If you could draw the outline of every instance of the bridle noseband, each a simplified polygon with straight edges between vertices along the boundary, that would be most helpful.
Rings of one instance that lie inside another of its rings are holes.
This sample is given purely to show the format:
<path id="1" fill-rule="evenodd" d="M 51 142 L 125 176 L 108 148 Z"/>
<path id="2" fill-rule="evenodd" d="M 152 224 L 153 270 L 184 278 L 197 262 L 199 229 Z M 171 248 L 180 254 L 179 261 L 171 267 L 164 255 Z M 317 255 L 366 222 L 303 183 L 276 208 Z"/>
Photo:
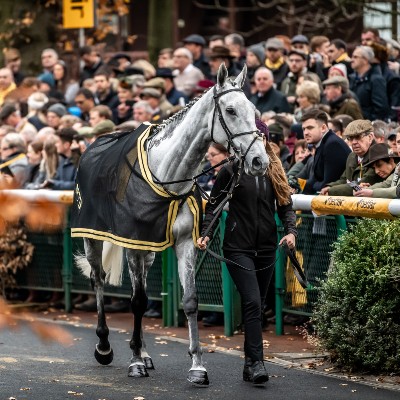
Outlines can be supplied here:
<path id="1" fill-rule="evenodd" d="M 240 155 L 241 164 L 243 162 L 253 144 L 254 144 L 256 140 L 262 140 L 263 136 L 259 130 L 250 131 L 237 133 L 235 134 L 231 132 L 224 119 L 219 102 L 220 97 L 231 92 L 236 91 L 244 93 L 242 89 L 238 88 L 233 88 L 217 94 L 216 84 L 213 89 L 213 97 L 215 104 L 212 122 L 211 131 L 211 138 L 213 142 L 217 143 L 214 138 L 214 128 L 216 116 L 218 113 L 218 118 L 222 127 L 225 132 L 227 136 L 228 142 L 228 153 L 232 147 L 235 154 Z M 233 141 L 235 138 L 249 134 L 253 134 L 254 138 L 246 150 L 244 154 L 242 154 L 242 151 L 236 147 Z M 235 85 L 235 83 L 232 84 Z"/>

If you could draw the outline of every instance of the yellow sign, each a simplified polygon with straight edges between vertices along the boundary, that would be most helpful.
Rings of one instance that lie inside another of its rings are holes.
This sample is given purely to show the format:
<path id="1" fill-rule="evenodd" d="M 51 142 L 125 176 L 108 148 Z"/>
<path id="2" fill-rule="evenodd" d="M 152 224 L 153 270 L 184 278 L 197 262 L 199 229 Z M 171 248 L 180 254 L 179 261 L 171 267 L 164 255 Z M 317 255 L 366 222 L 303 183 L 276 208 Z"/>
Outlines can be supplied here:
<path id="1" fill-rule="evenodd" d="M 378 219 L 397 219 L 389 211 L 389 203 L 393 200 L 387 199 L 364 197 L 351 197 L 329 196 L 317 196 L 312 199 L 311 206 L 312 210 L 318 215 L 342 215 L 367 217 Z"/>
<path id="2" fill-rule="evenodd" d="M 63 26 L 65 29 L 90 28 L 94 28 L 94 16 L 95 0 L 63 0 Z"/>

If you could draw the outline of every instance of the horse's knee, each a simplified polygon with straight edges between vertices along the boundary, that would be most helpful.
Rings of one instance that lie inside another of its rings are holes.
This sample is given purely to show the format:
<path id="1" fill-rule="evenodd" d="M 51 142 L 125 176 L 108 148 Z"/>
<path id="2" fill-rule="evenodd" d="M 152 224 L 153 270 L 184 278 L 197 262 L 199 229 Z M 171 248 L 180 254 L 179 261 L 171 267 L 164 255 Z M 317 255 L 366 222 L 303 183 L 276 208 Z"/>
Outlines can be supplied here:
<path id="1" fill-rule="evenodd" d="M 196 313 L 198 310 L 198 300 L 197 296 L 195 297 L 184 297 L 183 300 L 183 308 L 186 315 L 190 315 Z"/>

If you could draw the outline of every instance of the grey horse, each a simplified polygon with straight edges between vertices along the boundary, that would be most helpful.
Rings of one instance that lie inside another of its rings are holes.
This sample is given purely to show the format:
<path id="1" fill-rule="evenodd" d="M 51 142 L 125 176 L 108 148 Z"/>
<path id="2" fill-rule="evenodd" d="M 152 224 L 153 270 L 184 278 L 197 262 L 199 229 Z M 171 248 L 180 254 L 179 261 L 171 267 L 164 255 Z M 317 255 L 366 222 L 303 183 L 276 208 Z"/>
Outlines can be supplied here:
<path id="1" fill-rule="evenodd" d="M 156 127 L 156 133 L 147 140 L 148 167 L 152 175 L 158 179 L 158 184 L 177 196 L 189 193 L 193 190 L 193 177 L 198 173 L 199 167 L 209 146 L 212 141 L 224 145 L 229 151 L 243 162 L 245 172 L 255 176 L 262 176 L 268 167 L 269 161 L 262 139 L 255 125 L 255 108 L 247 99 L 241 89 L 246 77 L 246 66 L 234 80 L 229 78 L 225 65 L 221 64 L 217 76 L 217 84 L 210 90 L 187 105 L 183 110 Z M 195 283 L 195 267 L 197 251 L 193 232 L 195 223 L 189 201 L 182 200 L 172 227 L 173 245 L 178 261 L 179 276 L 183 289 L 183 308 L 188 321 L 189 337 L 189 353 L 192 359 L 192 364 L 187 377 L 188 381 L 198 386 L 207 386 L 209 382 L 207 372 L 203 364 L 197 321 L 198 305 Z M 84 238 L 85 257 L 78 257 L 77 262 L 82 271 L 91 277 L 97 300 L 98 322 L 96 333 L 99 339 L 95 352 L 95 358 L 100 364 L 107 365 L 113 360 L 113 351 L 108 340 L 109 332 L 105 318 L 103 296 L 106 277 L 112 284 L 119 284 L 122 267 L 122 246 L 115 246 L 115 241 L 106 237 L 102 240 L 86 234 L 74 234 Z M 127 375 L 134 377 L 148 377 L 148 369 L 154 369 L 153 362 L 146 349 L 142 328 L 142 318 L 147 306 L 146 277 L 155 257 L 154 251 L 139 249 L 125 246 L 132 287 L 131 305 L 134 318 L 134 326 L 130 345 L 132 355 Z"/>

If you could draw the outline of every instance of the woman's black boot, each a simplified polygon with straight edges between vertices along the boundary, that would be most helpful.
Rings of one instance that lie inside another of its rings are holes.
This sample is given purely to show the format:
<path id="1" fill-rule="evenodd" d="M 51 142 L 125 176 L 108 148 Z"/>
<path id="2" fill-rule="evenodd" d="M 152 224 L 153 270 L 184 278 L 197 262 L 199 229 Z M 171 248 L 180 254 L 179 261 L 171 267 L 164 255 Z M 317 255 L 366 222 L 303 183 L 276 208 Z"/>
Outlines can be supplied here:
<path id="1" fill-rule="evenodd" d="M 245 362 L 243 373 L 243 380 L 246 381 L 251 382 L 254 384 L 262 384 L 268 381 L 269 377 L 265 368 L 263 361 L 252 361 L 250 358 L 246 357 Z"/>

